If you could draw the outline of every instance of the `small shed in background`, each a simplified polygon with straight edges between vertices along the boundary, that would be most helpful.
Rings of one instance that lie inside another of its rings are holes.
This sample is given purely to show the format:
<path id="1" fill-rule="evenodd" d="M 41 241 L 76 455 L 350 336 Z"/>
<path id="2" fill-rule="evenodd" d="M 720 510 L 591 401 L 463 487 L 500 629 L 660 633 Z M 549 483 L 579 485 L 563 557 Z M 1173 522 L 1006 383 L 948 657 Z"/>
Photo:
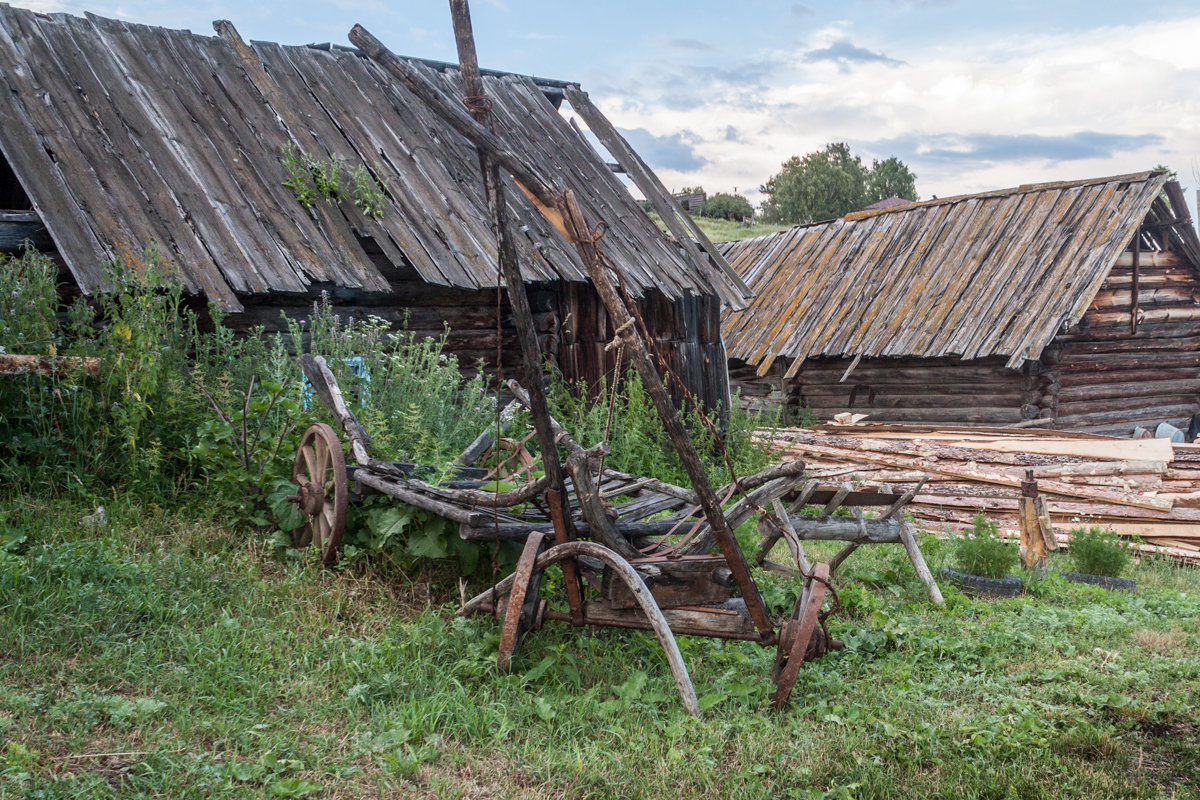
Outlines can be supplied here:
<path id="1" fill-rule="evenodd" d="M 871 422 L 1035 425 L 1128 435 L 1134 426 L 1166 421 L 1183 425 L 1200 405 L 1200 244 L 1178 183 L 1157 171 L 1089 180 L 1035 185 L 859 212 L 841 219 L 723 245 L 725 255 L 756 293 L 748 309 L 727 311 L 723 319 L 732 383 L 747 405 L 783 404 L 796 414 L 802 406 L 822 420 L 844 411 L 867 413 Z"/>
<path id="2" fill-rule="evenodd" d="M 374 315 L 436 337 L 449 327 L 448 348 L 464 365 L 495 369 L 497 256 L 475 148 L 353 48 L 244 43 L 229 23 L 217 23 L 218 38 L 89 16 L 35 14 L 0 3 L 0 196 L 8 208 L 34 211 L 46 228 L 65 276 L 85 295 L 102 290 L 105 263 L 138 264 L 146 247 L 156 245 L 200 306 L 216 305 L 230 326 L 281 328 L 280 312 L 303 317 L 324 291 L 337 312 L 349 316 Z M 614 175 L 608 163 L 558 111 L 568 93 L 586 120 L 600 115 L 575 84 L 493 72 L 484 77 L 499 134 L 518 155 L 573 190 L 588 219 L 606 222 L 604 243 L 627 289 L 642 305 L 652 336 L 689 389 L 710 406 L 728 402 L 725 356 L 719 331 L 720 300 L 740 306 L 745 289 L 714 247 L 668 238 L 659 231 Z M 615 358 L 603 348 L 614 334 L 577 253 L 506 176 L 507 197 L 545 351 L 569 378 L 596 384 Z M 354 202 L 346 182 L 336 198 L 317 198 L 307 210 L 289 186 L 288 151 L 321 164 L 334 160 L 381 186 L 386 199 L 375 215 Z M 591 127 L 647 196 L 670 202 L 669 194 L 615 132 Z M 455 66 L 414 60 L 428 78 L 460 102 L 464 92 Z M 501 307 L 501 341 L 507 358 L 518 359 L 507 301 Z"/>

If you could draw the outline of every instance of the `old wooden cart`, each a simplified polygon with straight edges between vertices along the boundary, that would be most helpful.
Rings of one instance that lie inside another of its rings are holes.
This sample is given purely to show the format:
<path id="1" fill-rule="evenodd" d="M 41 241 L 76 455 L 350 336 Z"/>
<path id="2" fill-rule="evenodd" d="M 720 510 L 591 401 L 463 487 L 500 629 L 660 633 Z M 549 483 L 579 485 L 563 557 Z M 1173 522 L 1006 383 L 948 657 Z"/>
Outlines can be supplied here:
<path id="1" fill-rule="evenodd" d="M 473 464 L 495 441 L 495 430 L 486 431 L 452 464 L 453 480 L 430 483 L 423 479 L 424 468 L 412 464 L 381 461 L 370 456 L 370 437 L 347 407 L 331 370 L 321 357 L 301 356 L 301 363 L 312 387 L 341 425 L 342 435 L 323 422 L 308 428 L 296 455 L 293 477 L 300 488 L 293 498 L 308 515 L 308 523 L 293 535 L 296 546 L 317 545 L 326 564 L 336 563 L 351 497 L 380 493 L 454 521 L 463 539 L 480 542 L 519 541 L 524 549 L 513 573 L 462 605 L 458 614 L 487 613 L 503 618 L 498 663 L 506 671 L 526 632 L 540 629 L 546 621 L 653 630 L 662 644 L 686 707 L 697 713 L 696 696 L 673 636 L 680 634 L 746 640 L 777 647 L 774 705 L 783 705 L 797 679 L 799 664 L 837 646 L 822 626 L 831 571 L 862 544 L 893 542 L 904 543 L 936 602 L 942 599 L 917 547 L 914 530 L 900 513 L 916 492 L 896 494 L 887 489 L 855 490 L 847 483 L 831 485 L 805 475 L 803 461 L 785 462 L 717 490 L 726 502 L 740 489 L 743 496 L 723 510 L 725 522 L 735 529 L 758 514 L 761 540 L 753 559 L 764 568 L 805 578 L 804 588 L 788 620 L 774 620 L 765 631 L 756 625 L 728 558 L 714 551 L 714 531 L 701 511 L 694 491 L 658 480 L 625 474 L 598 464 L 604 443 L 586 450 L 552 420 L 557 440 L 568 452 L 569 521 L 580 540 L 551 545 L 556 526 L 565 527 L 566 519 L 556 519 L 557 504 L 542 501 L 548 492 L 545 477 L 504 493 L 482 490 L 491 474 Z M 555 563 L 575 572 L 577 595 L 556 603 L 540 595 L 541 575 Z M 815 540 L 841 541 L 846 544 L 830 564 L 809 565 L 802 542 Z M 786 542 L 795 567 L 770 560 L 767 555 L 781 538 Z M 529 402 L 524 390 L 513 381 L 509 386 L 519 402 Z M 349 449 L 353 463 L 347 466 L 343 449 Z"/>
<path id="2" fill-rule="evenodd" d="M 855 492 L 849 485 L 826 486 L 805 476 L 802 462 L 785 463 L 717 489 L 712 486 L 658 368 L 666 362 L 650 345 L 635 302 L 625 292 L 618 271 L 601 246 L 604 227 L 587 222 L 573 196 L 517 156 L 495 133 L 476 58 L 466 0 L 451 0 L 465 98 L 452 98 L 357 25 L 349 37 L 359 49 L 477 148 L 499 256 L 499 276 L 507 292 L 524 367 L 521 383 L 509 382 L 508 391 L 530 410 L 543 476 L 501 494 L 480 489 L 470 465 L 480 452 L 467 451 L 458 461 L 460 472 L 452 484 L 426 483 L 413 467 L 372 458 L 368 435 L 346 406 L 331 372 L 317 358 L 304 361 L 309 380 L 343 428 L 354 465 L 346 467 L 340 439 L 329 425 L 309 428 L 296 459 L 297 500 L 310 518 L 305 535 L 320 545 L 325 562 L 335 560 L 352 482 L 363 491 L 377 491 L 457 522 L 465 539 L 522 541 L 524 547 L 514 572 L 462 606 L 459 613 L 488 613 L 503 617 L 499 665 L 507 670 L 524 634 L 548 621 L 653 630 L 665 651 L 686 709 L 699 715 L 697 699 L 674 636 L 686 634 L 755 641 L 776 648 L 773 706 L 786 704 L 803 662 L 836 646 L 822 626 L 832 568 L 862 542 L 903 542 L 936 601 L 941 599 L 900 510 L 913 497 L 884 491 Z M 637 372 L 688 475 L 691 488 L 604 468 L 608 443 L 577 443 L 549 415 L 543 387 L 540 352 L 506 208 L 502 169 L 575 250 L 607 312 L 614 333 L 612 342 Z M 699 230 L 681 228 L 668 193 L 625 142 L 577 89 L 566 87 L 567 97 L 626 170 L 637 175 L 696 266 L 727 277 L 731 270 Z M 804 586 L 788 619 L 772 618 L 733 529 L 757 515 L 764 535 L 758 554 L 765 567 L 788 569 L 765 559 L 778 538 L 787 539 Z M 847 543 L 833 564 L 808 565 L 801 542 L 805 539 L 837 539 Z M 554 606 L 540 596 L 540 578 L 551 565 L 562 569 L 564 596 Z M 814 519 L 799 513 L 806 505 L 820 511 Z M 869 505 L 880 510 L 872 519 L 862 512 Z M 699 239 L 707 255 L 702 255 L 691 235 Z M 834 516 L 848 506 L 852 516 Z"/>

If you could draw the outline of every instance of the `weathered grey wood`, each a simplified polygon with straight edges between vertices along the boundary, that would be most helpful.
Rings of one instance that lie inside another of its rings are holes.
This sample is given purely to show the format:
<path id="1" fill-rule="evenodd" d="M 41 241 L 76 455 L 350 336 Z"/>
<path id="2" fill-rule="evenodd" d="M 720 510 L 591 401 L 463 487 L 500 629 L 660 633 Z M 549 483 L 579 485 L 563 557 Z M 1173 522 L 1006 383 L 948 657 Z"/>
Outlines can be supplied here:
<path id="1" fill-rule="evenodd" d="M 745 298 L 753 294 L 740 275 L 731 267 L 719 250 L 708 239 L 704 233 L 679 206 L 647 165 L 628 144 L 616 129 L 592 103 L 585 92 L 574 86 L 567 86 L 565 92 L 572 108 L 580 114 L 590 129 L 620 163 L 685 250 L 701 268 L 707 270 L 709 257 L 723 274 L 723 279 L 713 275 L 710 279 L 713 287 L 733 309 L 746 308 Z M 694 236 L 704 249 L 703 255 L 692 241 Z"/>
<path id="2" fill-rule="evenodd" d="M 21 101 L 22 95 L 28 97 L 30 93 L 14 81 L 15 70 L 4 70 L 0 77 L 0 122 L 8 135 L 0 137 L 0 149 L 20 183 L 30 195 L 34 207 L 69 262 L 72 271 L 84 291 L 94 291 L 100 288 L 103 275 L 102 265 L 110 258 L 105 247 L 95 234 L 59 165 L 52 162 L 47 164 L 38 128 Z M 0 25 L 0 43 L 6 51 L 13 52 L 16 48 L 4 25 Z M 0 8 L 0 19 L 4 19 L 6 11 Z"/>
<path id="3" fill-rule="evenodd" d="M 468 511 L 459 506 L 433 498 L 422 492 L 412 490 L 402 483 L 374 474 L 366 469 L 360 469 L 354 472 L 354 480 L 377 491 L 400 500 L 405 503 L 431 512 L 451 521 L 475 527 L 480 527 L 487 524 L 488 514 Z"/>
<path id="4" fill-rule="evenodd" d="M 350 441 L 351 451 L 357 463 L 365 467 L 371 466 L 372 460 L 369 454 L 371 439 L 368 433 L 348 407 L 335 377 L 322 356 L 313 356 L 309 354 L 302 354 L 297 358 L 314 391 L 337 420 Z"/>
<path id="5" fill-rule="evenodd" d="M 685 606 L 718 606 L 731 598 L 733 585 L 723 559 L 716 557 L 701 559 L 660 560 L 650 563 L 633 563 L 633 567 L 642 578 L 660 608 L 665 610 Z M 636 608 L 636 600 L 623 581 L 614 581 L 612 570 L 605 570 L 602 579 L 601 596 L 611 609 Z"/>
<path id="6" fill-rule="evenodd" d="M 873 543 L 894 543 L 899 542 L 904 523 L 896 520 L 865 519 L 861 521 L 843 518 L 831 518 L 819 519 L 796 516 L 788 517 L 800 540 L 842 541 L 853 542 L 860 544 Z"/>
<path id="7" fill-rule="evenodd" d="M 784 527 L 783 535 L 786 540 L 794 561 L 799 569 L 805 574 L 810 574 L 812 570 L 812 564 L 808 559 L 801 543 L 797 532 L 788 514 L 785 510 L 782 503 L 778 498 L 772 501 L 772 508 L 775 513 L 775 517 Z"/>
<path id="8" fill-rule="evenodd" d="M 441 91 L 416 69 L 390 52 L 381 42 L 360 25 L 355 25 L 349 33 L 350 41 L 372 59 L 381 65 L 390 75 L 427 104 L 460 134 L 488 153 L 507 171 L 511 174 L 545 206 L 552 207 L 556 204 L 559 192 L 528 167 L 518 155 L 510 150 L 505 144 L 471 118 L 462 105 L 455 105 Z"/>
<path id="9" fill-rule="evenodd" d="M 495 427 L 489 427 L 480 434 L 460 455 L 453 459 L 452 464 L 463 467 L 472 466 L 494 443 L 498 434 Z M 501 411 L 499 415 L 499 433 L 506 432 L 516 412 L 520 406 L 516 401 L 511 401 Z"/>
<path id="10" fill-rule="evenodd" d="M 709 608 L 668 608 L 661 611 L 663 617 L 672 632 L 679 635 L 694 635 L 734 639 L 755 640 L 759 637 L 751 620 L 739 613 Z M 586 608 L 586 622 L 590 624 L 646 630 L 650 630 L 651 626 L 642 613 L 635 609 L 612 609 L 602 602 L 589 602 Z"/>
<path id="11" fill-rule="evenodd" d="M 911 523 L 904 523 L 900 534 L 900 538 L 919 577 L 926 586 L 931 600 L 935 603 L 940 605 L 944 603 L 944 599 L 936 582 L 918 546 L 915 529 Z"/>

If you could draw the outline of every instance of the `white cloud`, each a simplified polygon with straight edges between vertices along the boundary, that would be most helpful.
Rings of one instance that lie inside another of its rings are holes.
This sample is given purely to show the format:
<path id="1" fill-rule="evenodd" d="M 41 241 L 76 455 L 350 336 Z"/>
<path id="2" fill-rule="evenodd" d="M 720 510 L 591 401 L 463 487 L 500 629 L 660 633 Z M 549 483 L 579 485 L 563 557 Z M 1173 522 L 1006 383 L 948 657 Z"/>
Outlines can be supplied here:
<path id="1" fill-rule="evenodd" d="M 915 171 L 921 196 L 957 194 L 1038 181 L 1097 176 L 1147 169 L 1161 162 L 1179 171 L 1184 184 L 1191 182 L 1193 160 L 1200 155 L 1200 49 L 1193 47 L 1200 34 L 1200 17 L 1091 30 L 1074 34 L 997 40 L 993 37 L 910 51 L 859 40 L 844 22 L 814 33 L 809 42 L 793 51 L 747 55 L 746 63 L 773 64 L 769 75 L 749 70 L 737 81 L 738 65 L 723 65 L 720 74 L 665 64 L 663 80 L 628 93 L 592 91 L 599 106 L 623 129 L 641 128 L 658 137 L 685 133 L 703 167 L 689 171 L 659 170 L 668 186 L 702 184 L 711 190 L 757 188 L 788 157 L 816 149 L 831 141 L 846 141 L 867 159 L 898 155 Z M 843 54 L 871 53 L 861 61 L 806 59 L 806 53 L 825 52 L 840 41 Z M 727 135 L 731 125 L 739 134 L 736 142 Z"/>

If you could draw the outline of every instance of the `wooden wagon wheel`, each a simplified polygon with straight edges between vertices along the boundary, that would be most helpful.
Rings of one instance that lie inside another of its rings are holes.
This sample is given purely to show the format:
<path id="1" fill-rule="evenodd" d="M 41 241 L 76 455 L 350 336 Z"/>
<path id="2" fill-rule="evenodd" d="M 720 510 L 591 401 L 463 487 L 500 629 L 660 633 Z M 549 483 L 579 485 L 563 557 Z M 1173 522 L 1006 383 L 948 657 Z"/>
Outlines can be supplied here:
<path id="1" fill-rule="evenodd" d="M 814 657 L 825 651 L 824 633 L 818 627 L 820 609 L 825 596 L 830 569 L 827 563 L 817 563 L 811 576 L 805 582 L 804 589 L 794 605 L 792 615 L 782 628 L 778 639 L 777 654 L 771 678 L 777 687 L 771 701 L 772 709 L 781 710 L 787 703 L 798 677 L 801 665 L 812 649 Z"/>
<path id="2" fill-rule="evenodd" d="M 512 587 L 504 606 L 505 610 L 498 655 L 498 666 L 501 672 L 509 672 L 512 660 L 519 648 L 524 635 L 528 630 L 540 628 L 546 604 L 538 595 L 542 573 L 535 570 L 535 563 L 545 537 L 543 533 L 534 531 L 529 534 L 516 567 Z"/>
<path id="3" fill-rule="evenodd" d="M 335 565 L 340 555 L 339 547 L 344 533 L 349 490 L 345 462 L 340 440 L 332 427 L 324 423 L 315 423 L 306 430 L 296 453 L 291 479 L 299 485 L 299 491 L 287 499 L 297 502 L 308 520 L 305 525 L 293 533 L 293 544 L 297 547 L 305 547 L 315 542 L 321 553 L 322 562 L 327 566 Z"/>

